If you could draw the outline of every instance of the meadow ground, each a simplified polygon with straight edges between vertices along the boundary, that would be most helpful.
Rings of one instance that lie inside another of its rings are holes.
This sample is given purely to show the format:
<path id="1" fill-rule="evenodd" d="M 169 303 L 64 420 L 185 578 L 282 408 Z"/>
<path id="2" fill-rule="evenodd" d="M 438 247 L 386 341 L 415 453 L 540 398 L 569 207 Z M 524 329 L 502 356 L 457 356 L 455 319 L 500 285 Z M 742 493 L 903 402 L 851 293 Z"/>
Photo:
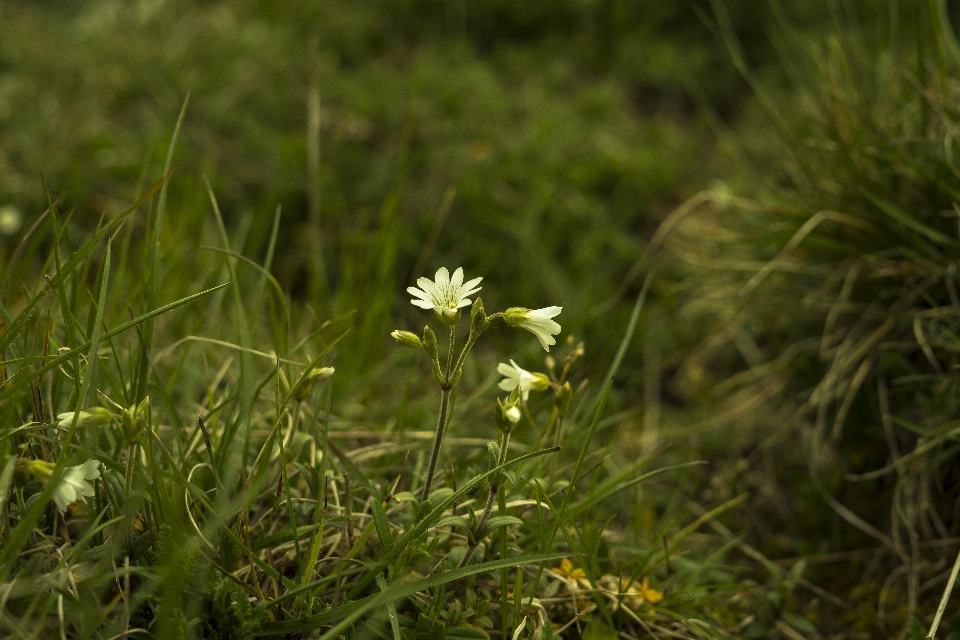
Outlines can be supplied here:
<path id="1" fill-rule="evenodd" d="M 955 158 L 960 52 L 945 3 L 847 2 L 553 2 L 207 3 L 190 0 L 0 4 L 0 265 L 0 628 L 10 637 L 113 638 L 374 637 L 387 638 L 787 638 L 960 637 L 959 595 L 950 598 L 960 537 L 957 400 L 960 173 Z M 482 289 L 475 293 L 448 282 L 457 266 Z"/>

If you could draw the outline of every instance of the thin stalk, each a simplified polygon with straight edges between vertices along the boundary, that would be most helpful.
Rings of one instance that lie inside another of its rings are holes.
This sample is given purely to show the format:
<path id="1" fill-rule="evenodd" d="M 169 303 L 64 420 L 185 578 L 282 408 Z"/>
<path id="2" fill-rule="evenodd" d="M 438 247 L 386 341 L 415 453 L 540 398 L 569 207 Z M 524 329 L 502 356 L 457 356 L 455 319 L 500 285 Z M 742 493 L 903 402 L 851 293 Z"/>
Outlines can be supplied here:
<path id="1" fill-rule="evenodd" d="M 452 387 L 445 386 L 441 388 L 441 404 L 436 435 L 421 499 L 426 500 L 429 495 L 442 441 L 443 436 L 446 426 L 449 399 Z"/>
<path id="2" fill-rule="evenodd" d="M 456 325 L 450 326 L 448 350 L 444 375 L 445 383 L 441 385 L 441 404 L 436 434 L 421 499 L 426 500 L 429 496 L 443 438 L 447 423 L 449 400 L 452 389 L 451 378 L 456 336 Z M 471 343 L 468 342 L 460 356 L 457 363 L 457 371 L 461 367 L 464 356 Z"/>
<path id="3" fill-rule="evenodd" d="M 480 542 L 479 539 L 474 539 L 483 529 L 491 514 L 493 506 L 502 483 L 498 480 L 491 484 L 489 495 L 483 512 L 477 526 L 475 535 L 471 537 L 468 549 L 457 568 L 462 568 L 468 564 Z M 510 440 L 510 431 L 505 431 L 501 448 L 497 463 L 498 467 L 505 464 Z"/>
<path id="4" fill-rule="evenodd" d="M 926 638 L 930 640 L 934 639 L 939 625 L 946 608 L 960 571 L 960 551 L 957 556 L 940 603 L 929 632 Z"/>
<path id="5" fill-rule="evenodd" d="M 449 383 L 451 376 L 451 369 L 453 361 L 453 354 L 455 346 L 456 332 L 456 325 L 451 325 L 449 333 L 449 343 L 446 366 L 444 374 L 447 381 Z"/>
<path id="6" fill-rule="evenodd" d="M 137 445 L 137 441 L 129 445 L 127 460 L 126 476 L 125 481 L 125 500 L 129 495 L 132 489 L 133 469 L 136 455 Z"/>

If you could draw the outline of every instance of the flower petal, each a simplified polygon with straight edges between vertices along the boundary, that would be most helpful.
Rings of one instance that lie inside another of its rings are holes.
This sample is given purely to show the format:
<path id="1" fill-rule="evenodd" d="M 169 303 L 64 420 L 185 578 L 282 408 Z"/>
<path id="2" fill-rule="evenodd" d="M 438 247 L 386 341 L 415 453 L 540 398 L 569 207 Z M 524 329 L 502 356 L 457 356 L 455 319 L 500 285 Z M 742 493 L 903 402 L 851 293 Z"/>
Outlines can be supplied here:
<path id="1" fill-rule="evenodd" d="M 462 267 L 458 267 L 455 271 L 450 281 L 453 286 L 459 289 L 463 283 L 463 271 Z"/>
<path id="2" fill-rule="evenodd" d="M 434 304 L 428 301 L 417 299 L 413 299 L 415 300 L 411 300 L 411 304 L 420 308 L 429 310 L 434 308 Z"/>
<path id="3" fill-rule="evenodd" d="M 533 318 L 552 318 L 559 314 L 562 310 L 562 307 L 554 306 L 529 311 L 526 316 Z"/>
<path id="4" fill-rule="evenodd" d="M 450 283 L 450 279 L 448 270 L 444 267 L 440 267 L 437 271 L 435 275 L 435 282 L 438 288 L 446 288 Z"/>
<path id="5" fill-rule="evenodd" d="M 508 377 L 501 380 L 498 384 L 500 389 L 509 393 L 515 390 L 519 386 L 516 382 L 516 380 Z"/>

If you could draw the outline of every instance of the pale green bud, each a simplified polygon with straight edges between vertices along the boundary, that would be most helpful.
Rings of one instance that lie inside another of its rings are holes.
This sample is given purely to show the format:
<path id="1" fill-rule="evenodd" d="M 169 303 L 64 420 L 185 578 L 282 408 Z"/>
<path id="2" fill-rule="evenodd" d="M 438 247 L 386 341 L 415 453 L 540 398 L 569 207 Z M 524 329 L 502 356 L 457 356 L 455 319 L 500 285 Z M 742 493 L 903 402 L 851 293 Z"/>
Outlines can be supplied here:
<path id="1" fill-rule="evenodd" d="M 390 334 L 394 339 L 401 344 L 408 347 L 418 349 L 423 348 L 423 344 L 418 336 L 411 332 L 399 330 L 395 330 Z"/>
<path id="2" fill-rule="evenodd" d="M 298 402 L 304 401 L 309 395 L 315 382 L 319 382 L 331 378 L 336 369 L 332 367 L 322 367 L 313 369 L 308 373 L 306 377 L 296 390 L 294 394 L 294 399 Z"/>
<path id="3" fill-rule="evenodd" d="M 448 309 L 443 309 L 443 311 L 438 311 L 434 308 L 434 315 L 443 323 L 449 326 L 455 326 L 460 320 L 462 316 L 462 309 L 457 309 L 455 312 Z"/>
<path id="4" fill-rule="evenodd" d="M 503 312 L 503 320 L 512 327 L 522 327 L 527 320 L 527 314 L 530 310 L 523 307 L 511 307 Z"/>
<path id="5" fill-rule="evenodd" d="M 122 410 L 120 418 L 121 428 L 124 438 L 128 445 L 132 445 L 138 440 L 146 425 L 150 407 L 150 399 L 147 395 L 138 405 Z"/>
<path id="6" fill-rule="evenodd" d="M 56 465 L 52 463 L 41 460 L 30 460 L 28 464 L 27 469 L 30 475 L 43 482 L 46 482 L 51 477 Z"/>
<path id="7" fill-rule="evenodd" d="M 476 298 L 472 304 L 471 313 L 471 319 L 470 340 L 474 341 L 489 327 L 490 322 L 485 313 L 481 298 Z"/>
<path id="8" fill-rule="evenodd" d="M 438 344 L 437 339 L 435 334 L 429 326 L 425 326 L 424 329 L 422 341 L 422 345 L 424 349 L 432 359 L 437 360 L 439 356 Z"/>
<path id="9" fill-rule="evenodd" d="M 118 417 L 109 410 L 102 407 L 94 407 L 86 411 L 79 411 L 78 426 L 95 425 L 105 424 Z M 68 428 L 73 424 L 75 412 L 66 412 L 57 415 L 58 425 L 62 428 Z"/>

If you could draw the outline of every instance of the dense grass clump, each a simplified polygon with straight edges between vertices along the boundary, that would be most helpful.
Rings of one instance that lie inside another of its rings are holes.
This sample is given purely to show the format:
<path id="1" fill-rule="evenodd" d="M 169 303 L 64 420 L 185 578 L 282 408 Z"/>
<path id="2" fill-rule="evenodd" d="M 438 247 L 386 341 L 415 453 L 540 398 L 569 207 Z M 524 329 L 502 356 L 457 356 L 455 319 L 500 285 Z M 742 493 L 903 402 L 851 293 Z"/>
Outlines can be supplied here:
<path id="1" fill-rule="evenodd" d="M 728 628 L 810 627 L 786 607 L 799 574 L 785 575 L 769 589 L 737 581 L 737 570 L 699 529 L 737 502 L 692 514 L 684 469 L 700 463 L 658 464 L 658 451 L 637 452 L 621 443 L 617 417 L 603 418 L 607 395 L 638 322 L 644 298 L 638 298 L 615 361 L 600 385 L 590 384 L 579 373 L 585 346 L 566 335 L 537 374 L 515 372 L 521 386 L 493 401 L 497 355 L 489 349 L 470 351 L 484 331 L 511 326 L 535 330 L 545 349 L 561 329 L 518 307 L 486 315 L 478 298 L 457 334 L 458 313 L 429 322 L 422 335 L 396 332 L 400 342 L 356 396 L 338 397 L 331 382 L 352 353 L 342 348 L 350 317 L 323 320 L 308 306 L 294 305 L 269 272 L 279 230 L 279 215 L 262 265 L 236 252 L 212 192 L 202 233 L 172 242 L 165 228 L 169 172 L 128 210 L 102 220 L 92 237 L 77 237 L 55 199 L 11 255 L 4 283 L 0 413 L 5 426 L 0 441 L 0 580 L 3 584 L 0 625 L 6 636 L 76 638 L 156 637 L 160 638 L 333 637 L 437 638 L 631 636 L 650 634 L 718 635 Z M 437 418 L 433 384 L 443 397 L 436 447 L 430 450 Z M 439 345 L 429 324 L 450 334 L 449 350 Z M 189 270 L 169 259 L 174 252 L 192 257 Z"/>
<path id="2" fill-rule="evenodd" d="M 734 400 L 726 409 L 763 437 L 745 460 L 729 470 L 727 492 L 756 491 L 749 520 L 769 556 L 823 558 L 812 579 L 834 585 L 836 617 L 852 629 L 903 637 L 929 628 L 957 556 L 955 540 L 960 530 L 960 478 L 957 474 L 958 321 L 957 260 L 960 255 L 960 172 L 956 163 L 960 52 L 945 10 L 929 7 L 891 8 L 890 20 L 876 31 L 858 27 L 849 14 L 837 13 L 839 32 L 824 38 L 784 26 L 792 41 L 787 58 L 795 75 L 794 108 L 784 107 L 743 67 L 778 129 L 779 161 L 739 197 L 719 188 L 700 197 L 698 213 L 680 225 L 674 253 L 710 273 L 690 288 L 701 296 L 686 308 L 694 317 L 714 316 L 713 332 L 687 359 L 688 372 L 739 361 L 749 365 L 720 385 Z M 717 24 L 735 53 L 737 44 L 720 11 Z"/>

